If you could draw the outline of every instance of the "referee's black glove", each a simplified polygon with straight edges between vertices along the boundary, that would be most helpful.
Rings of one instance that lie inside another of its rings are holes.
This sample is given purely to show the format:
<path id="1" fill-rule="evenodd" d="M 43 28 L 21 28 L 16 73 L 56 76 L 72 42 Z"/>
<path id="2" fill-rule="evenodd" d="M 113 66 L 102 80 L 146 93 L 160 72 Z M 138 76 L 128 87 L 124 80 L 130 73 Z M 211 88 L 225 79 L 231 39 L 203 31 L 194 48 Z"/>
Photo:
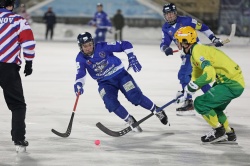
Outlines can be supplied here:
<path id="1" fill-rule="evenodd" d="M 32 67 L 32 61 L 26 61 L 24 72 L 25 76 L 31 75 L 33 70 Z"/>

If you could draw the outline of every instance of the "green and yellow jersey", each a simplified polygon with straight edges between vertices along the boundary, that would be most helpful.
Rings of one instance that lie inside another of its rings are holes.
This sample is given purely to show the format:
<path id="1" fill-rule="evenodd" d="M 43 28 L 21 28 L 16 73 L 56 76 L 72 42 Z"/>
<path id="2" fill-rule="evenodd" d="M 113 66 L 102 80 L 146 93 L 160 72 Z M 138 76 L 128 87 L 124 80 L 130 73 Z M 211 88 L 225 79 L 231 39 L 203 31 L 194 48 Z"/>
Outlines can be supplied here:
<path id="1" fill-rule="evenodd" d="M 219 84 L 227 84 L 227 86 L 234 88 L 244 88 L 245 84 L 243 76 L 241 69 L 238 64 L 237 64 L 230 58 L 224 53 L 220 50 L 214 47 L 200 44 L 196 44 L 192 46 L 191 51 L 191 58 L 190 58 L 192 66 L 192 81 L 193 81 L 200 87 L 207 84 L 212 82 L 215 81 Z"/>

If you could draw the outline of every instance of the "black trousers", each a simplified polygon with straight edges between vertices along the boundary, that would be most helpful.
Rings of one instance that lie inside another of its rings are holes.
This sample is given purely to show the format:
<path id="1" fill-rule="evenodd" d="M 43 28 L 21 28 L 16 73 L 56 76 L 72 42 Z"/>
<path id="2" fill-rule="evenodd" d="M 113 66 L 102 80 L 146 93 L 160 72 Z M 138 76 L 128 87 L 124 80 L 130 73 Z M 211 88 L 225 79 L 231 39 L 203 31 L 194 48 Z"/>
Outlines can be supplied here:
<path id="1" fill-rule="evenodd" d="M 47 40 L 48 36 L 49 31 L 50 33 L 50 39 L 53 39 L 53 37 L 54 25 L 47 24 L 46 27 L 46 32 L 45 37 Z"/>
<path id="2" fill-rule="evenodd" d="M 25 128 L 26 128 L 25 122 L 26 110 L 26 105 L 24 97 L 23 92 L 22 84 L 19 72 L 20 68 L 21 67 L 16 64 L 8 63 L 4 63 L 0 62 L 0 85 L 3 90 L 4 97 L 7 105 L 8 107 L 12 112 L 12 131 L 11 129 L 12 140 L 15 141 L 24 140 L 26 132 Z"/>
<path id="3" fill-rule="evenodd" d="M 116 29 L 115 34 L 115 40 L 118 41 L 116 40 L 121 41 L 123 40 L 122 37 L 122 29 Z"/>

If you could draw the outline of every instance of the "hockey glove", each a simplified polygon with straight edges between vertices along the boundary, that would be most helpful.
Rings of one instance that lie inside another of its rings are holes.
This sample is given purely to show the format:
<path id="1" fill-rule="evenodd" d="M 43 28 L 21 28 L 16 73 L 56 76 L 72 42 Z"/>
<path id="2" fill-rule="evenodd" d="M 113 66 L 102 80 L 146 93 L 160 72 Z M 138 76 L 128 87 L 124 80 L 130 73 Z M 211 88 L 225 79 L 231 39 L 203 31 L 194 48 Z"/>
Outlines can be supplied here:
<path id="1" fill-rule="evenodd" d="M 186 101 L 187 97 L 187 95 L 193 95 L 199 88 L 199 86 L 192 81 L 190 81 L 188 85 L 184 88 L 184 92 L 183 96 L 179 97 L 176 101 L 176 103 L 182 103 Z"/>
<path id="2" fill-rule="evenodd" d="M 173 55 L 173 49 L 170 47 L 164 45 L 162 48 L 163 51 L 165 52 L 166 56 Z"/>
<path id="3" fill-rule="evenodd" d="M 186 94 L 193 95 L 199 88 L 199 86 L 192 81 L 190 81 L 188 85 L 185 87 L 184 91 L 188 93 Z"/>
<path id="4" fill-rule="evenodd" d="M 187 93 L 185 90 L 182 94 L 176 97 L 176 102 L 177 104 L 185 102 L 187 99 Z M 177 91 L 180 92 L 182 91 Z"/>
<path id="5" fill-rule="evenodd" d="M 176 94 L 176 99 L 177 99 L 183 95 L 184 95 L 184 90 L 180 91 L 179 90 Z"/>
<path id="6" fill-rule="evenodd" d="M 220 47 L 223 46 L 222 39 L 221 41 L 219 37 L 218 39 L 215 35 L 212 39 L 212 41 L 216 47 Z"/>
<path id="7" fill-rule="evenodd" d="M 130 53 L 129 55 L 128 53 L 128 57 L 129 65 L 128 70 L 132 67 L 134 71 L 135 72 L 139 72 L 140 71 L 142 67 L 138 61 L 135 55 L 134 55 Z"/>
<path id="8" fill-rule="evenodd" d="M 32 67 L 32 61 L 26 61 L 24 72 L 25 76 L 31 75 L 33 70 Z"/>
<path id="9" fill-rule="evenodd" d="M 83 94 L 84 90 L 83 91 L 83 86 L 81 82 L 77 82 L 76 84 L 75 82 L 74 89 L 77 96 L 78 92 L 80 92 L 80 95 Z"/>

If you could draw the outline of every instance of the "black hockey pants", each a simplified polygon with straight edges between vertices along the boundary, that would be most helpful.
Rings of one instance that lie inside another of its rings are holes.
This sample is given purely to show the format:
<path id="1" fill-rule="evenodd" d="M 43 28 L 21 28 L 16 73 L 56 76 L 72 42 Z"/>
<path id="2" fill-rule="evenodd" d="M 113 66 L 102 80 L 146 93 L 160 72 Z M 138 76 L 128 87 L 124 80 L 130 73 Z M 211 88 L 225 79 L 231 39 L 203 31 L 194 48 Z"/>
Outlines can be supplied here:
<path id="1" fill-rule="evenodd" d="M 16 64 L 8 63 L 4 63 L 0 62 L 0 86 L 2 87 L 5 100 L 8 107 L 12 112 L 12 131 L 11 129 L 12 140 L 15 141 L 24 140 L 26 131 L 25 130 L 26 126 L 25 124 L 26 106 L 23 91 L 21 79 L 19 73 L 20 68 L 21 67 Z"/>

